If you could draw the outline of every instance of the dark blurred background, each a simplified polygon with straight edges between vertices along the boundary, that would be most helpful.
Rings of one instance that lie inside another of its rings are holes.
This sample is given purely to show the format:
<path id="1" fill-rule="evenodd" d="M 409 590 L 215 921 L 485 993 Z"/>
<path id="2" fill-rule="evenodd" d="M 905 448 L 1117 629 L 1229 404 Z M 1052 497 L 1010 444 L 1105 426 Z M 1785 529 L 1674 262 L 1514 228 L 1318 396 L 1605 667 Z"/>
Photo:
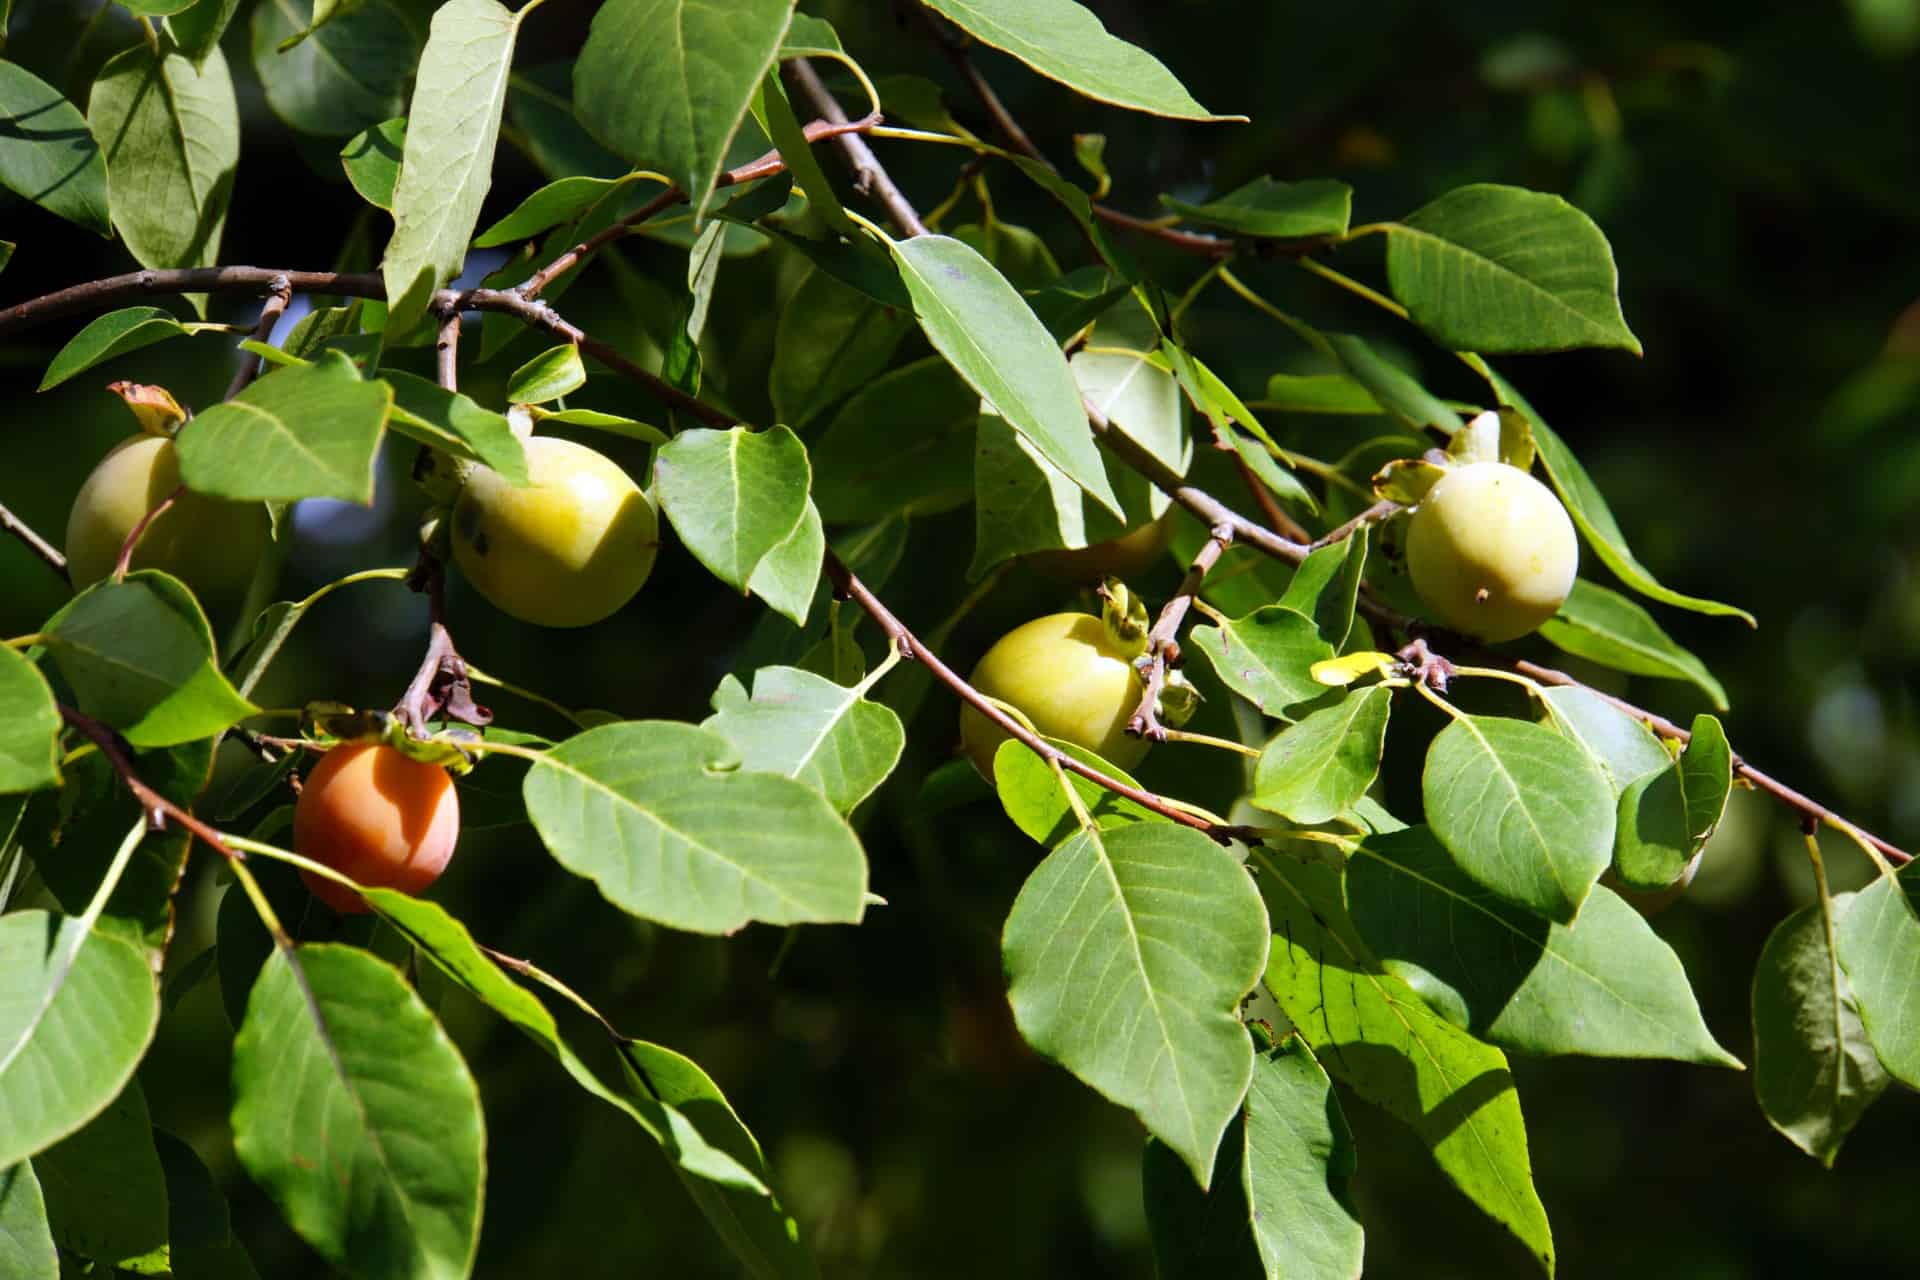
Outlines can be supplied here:
<path id="1" fill-rule="evenodd" d="M 1586 353 L 1505 361 L 1504 369 L 1584 458 L 1644 561 L 1670 586 L 1749 607 L 1761 624 L 1656 612 L 1726 682 L 1731 739 L 1748 758 L 1905 847 L 1920 844 L 1920 738 L 1914 717 L 1920 606 L 1911 523 L 1920 473 L 1920 0 L 1808 3 L 1353 0 L 1336 8 L 1261 0 L 1094 2 L 1110 29 L 1155 51 L 1211 109 L 1248 114 L 1252 125 L 1182 126 L 1087 104 L 991 50 L 978 62 L 1045 151 L 1066 163 L 1074 132 L 1105 132 L 1116 206 L 1151 215 L 1162 190 L 1197 200 L 1257 177 L 1341 177 L 1355 186 L 1355 223 L 1399 217 L 1460 183 L 1495 180 L 1566 194 L 1600 222 L 1619 260 L 1625 312 L 1648 354 Z M 490 944 L 536 960 L 599 1003 L 625 1031 L 669 1044 L 704 1064 L 758 1135 L 826 1273 L 834 1276 L 1150 1275 L 1135 1122 L 1023 1048 L 1007 1012 L 996 941 L 1008 904 L 1040 854 L 983 797 L 930 816 L 921 783 L 955 747 L 954 705 L 938 691 L 919 701 L 906 762 L 863 817 L 879 908 L 863 927 L 699 940 L 630 921 L 548 860 L 528 827 L 491 818 L 515 792 L 509 764 L 484 765 L 468 786 L 469 836 L 436 894 Z M 1902 1202 L 1920 1173 L 1920 1111 L 1898 1089 L 1874 1107 L 1829 1174 L 1766 1126 L 1744 1075 L 1656 1063 L 1518 1060 L 1514 1067 L 1566 1276 L 1906 1275 L 1920 1258 Z M 731 1275 L 735 1269 L 644 1137 L 574 1091 L 539 1051 L 429 974 L 422 982 L 480 1078 L 492 1148 L 480 1273 L 491 1276 Z M 670 545 L 643 595 L 610 623 L 578 633 L 524 629 L 453 585 L 453 634 L 481 668 L 572 706 L 698 720 L 720 675 L 792 643 Z M 195 406 L 216 401 L 233 368 L 230 342 L 213 336 L 149 348 L 36 397 L 38 374 L 80 319 L 11 339 L 0 353 L 5 404 L 0 500 L 57 542 L 80 479 L 130 424 L 103 385 L 114 377 L 161 383 Z M 1796 827 L 1781 810 L 1739 793 L 1691 893 L 1656 925 L 1682 956 L 1716 1035 L 1749 1058 L 1748 978 L 1767 932 L 1812 890 Z M 222 261 L 298 268 L 371 265 L 366 245 L 340 259 L 345 231 L 386 234 L 340 176 L 337 140 L 299 137 L 269 112 L 248 52 L 248 0 L 226 42 L 245 113 L 244 151 Z M 1371 1275 L 1526 1275 L 1529 1261 L 1445 1183 L 1406 1132 L 1351 1098 Z M 156 1122 L 189 1138 L 222 1178 L 262 1276 L 324 1274 L 234 1164 L 225 1120 L 227 1023 L 217 984 L 203 983 L 167 1021 L 142 1075 Z M 308 621 L 261 691 L 264 706 L 324 697 L 379 707 L 398 697 L 421 651 L 423 608 L 393 583 L 351 587 Z M 754 421 L 771 421 L 766 372 L 794 261 L 766 250 L 724 263 L 705 345 L 710 393 Z M 393 467 L 374 512 L 311 505 L 301 512 L 279 596 L 293 599 L 355 568 L 405 564 L 422 501 Z M 654 360 L 685 251 L 636 239 L 567 295 L 561 310 L 591 332 Z M 1475 398 L 1481 389 L 1416 334 L 1281 263 L 1247 263 L 1244 277 L 1305 319 L 1374 336 L 1442 393 Z M 119 12 L 20 0 L 7 54 L 82 97 L 94 66 L 135 37 Z M 131 268 L 121 252 L 11 198 L 0 204 L 0 236 L 21 246 L 0 280 L 0 303 Z M 992 132 L 919 25 L 876 0 L 811 3 L 870 71 L 930 78 L 963 124 Z M 913 521 L 882 592 L 915 627 L 932 628 L 957 603 L 971 540 L 970 511 Z M 1216 289 L 1186 315 L 1190 344 L 1246 396 L 1308 354 L 1277 326 Z M 1001 630 L 1068 597 L 1025 572 L 1012 575 L 953 633 L 948 655 L 964 668 Z M 64 593 L 20 546 L 0 540 L 0 635 L 34 631 Z M 1067 269 L 1088 260 L 1067 222 L 1010 169 L 984 169 L 999 217 L 1038 229 Z M 965 152 L 882 142 L 879 151 L 923 210 L 953 190 Z M 593 6 L 553 0 L 530 22 L 519 67 L 531 76 L 577 49 Z M 1161 750 L 1147 781 L 1223 806 L 1236 788 L 1234 768 Z M 490 222 L 546 180 L 513 113 L 485 215 Z M 220 879 L 202 862 L 185 890 L 174 967 L 212 941 Z M 1706 705 L 1688 686 L 1594 676 L 1682 722 Z M 462 376 L 469 392 L 497 407 L 507 372 L 539 347 L 526 340 Z M 599 378 L 576 400 L 657 421 L 660 412 L 622 382 Z M 533 704 L 496 692 L 500 723 L 558 736 L 566 726 Z M 1133 241 L 1159 280 L 1177 294 L 1201 264 Z M 1342 270 L 1379 282 L 1377 239 L 1337 254 Z M 1865 859 L 1827 842 L 1837 888 L 1863 880 Z M 214 299 L 216 318 L 248 319 L 253 303 Z M 916 675 L 900 672 L 882 689 L 909 703 Z M 601 436 L 595 443 L 636 468 L 644 457 Z M 1171 562 L 1142 586 L 1165 593 Z"/>

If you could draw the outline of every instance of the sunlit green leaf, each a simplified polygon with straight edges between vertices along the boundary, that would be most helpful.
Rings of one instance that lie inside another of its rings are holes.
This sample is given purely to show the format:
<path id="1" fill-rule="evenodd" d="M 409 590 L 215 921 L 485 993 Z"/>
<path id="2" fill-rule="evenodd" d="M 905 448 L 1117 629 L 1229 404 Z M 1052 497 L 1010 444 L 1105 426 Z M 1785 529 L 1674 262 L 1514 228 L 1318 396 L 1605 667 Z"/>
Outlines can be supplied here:
<path id="1" fill-rule="evenodd" d="M 1265 950 L 1266 918 L 1258 896 L 1234 855 L 1194 830 L 1156 822 L 1074 834 L 1053 851 L 1029 877 L 1007 919 L 1001 948 L 1015 1020 L 1028 1042 L 1100 1092 L 1136 1112 L 1150 1132 L 1176 1152 L 1203 1188 L 1212 1180 L 1216 1148 L 1247 1087 L 1253 1056 L 1236 1008 L 1257 980 Z"/>
<path id="2" fill-rule="evenodd" d="M 1312 712 L 1281 732 L 1263 749 L 1255 775 L 1252 804 L 1305 825 L 1328 822 L 1346 812 L 1368 789 L 1377 775 L 1392 696 L 1390 689 L 1376 685 L 1351 692 L 1331 706 Z"/>
<path id="3" fill-rule="evenodd" d="M 758 565 L 790 536 L 806 514 L 811 473 L 804 445 L 785 425 L 765 431 L 692 429 L 682 432 L 656 454 L 655 483 L 661 508 L 690 552 L 722 581 L 745 592 Z"/>
<path id="4" fill-rule="evenodd" d="M 1159 201 L 1189 221 L 1249 236 L 1288 239 L 1343 236 L 1348 229 L 1352 191 L 1348 184 L 1330 179 L 1315 179 L 1294 183 L 1279 182 L 1266 175 L 1213 200 L 1196 204 L 1163 194 Z"/>
<path id="5" fill-rule="evenodd" d="M 0 60 L 0 185 L 77 225 L 105 236 L 109 234 L 107 173 L 101 151 L 79 111 L 56 90 L 20 66 Z"/>
<path id="6" fill-rule="evenodd" d="M 351 1274 L 383 1280 L 428 1280 L 469 1274 L 477 1246 L 484 1175 L 484 1127 L 476 1085 L 455 1046 L 399 972 L 365 951 L 330 943 L 273 952 L 254 986 L 234 1044 L 232 1121 L 236 1156 L 274 1201 L 290 1226 L 330 1264 Z"/>
<path id="7" fill-rule="evenodd" d="M 376 207 L 391 212 L 394 208 L 394 195 L 399 176 L 407 131 L 407 119 L 401 117 L 384 121 L 355 135 L 341 150 L 342 165 L 350 183 L 363 198 Z"/>
<path id="8" fill-rule="evenodd" d="M 61 723 L 52 692 L 37 668 L 15 651 L 0 645 L 0 794 L 30 791 L 57 784 L 61 777 L 59 742 Z"/>
<path id="9" fill-rule="evenodd" d="M 1557 615 L 1541 626 L 1540 634 L 1562 650 L 1615 669 L 1655 677 L 1687 680 L 1702 690 L 1720 711 L 1729 706 L 1724 688 L 1696 656 L 1673 641 L 1645 610 L 1622 595 L 1579 578 Z"/>
<path id="10" fill-rule="evenodd" d="M 701 725 L 727 737 L 738 751 L 744 769 L 776 773 L 802 781 L 820 791 L 839 813 L 849 813 L 891 773 L 905 746 L 905 731 L 893 710 L 865 698 L 864 692 L 791 667 L 765 667 L 755 673 L 750 700 L 716 705 L 716 713 Z"/>

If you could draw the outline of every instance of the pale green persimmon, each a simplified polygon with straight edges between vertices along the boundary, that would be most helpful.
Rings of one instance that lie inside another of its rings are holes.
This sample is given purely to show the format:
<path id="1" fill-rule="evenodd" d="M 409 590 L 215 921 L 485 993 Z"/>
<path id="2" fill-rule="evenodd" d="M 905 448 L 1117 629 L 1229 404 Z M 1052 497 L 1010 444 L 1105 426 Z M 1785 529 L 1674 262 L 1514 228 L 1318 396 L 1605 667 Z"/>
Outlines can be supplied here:
<path id="1" fill-rule="evenodd" d="M 456 501 L 452 522 L 453 556 L 467 580 L 498 609 L 521 621 L 549 627 L 579 627 L 602 621 L 626 604 L 649 578 L 658 547 L 658 519 L 651 503 L 624 470 L 603 455 L 583 445 L 555 438 L 537 437 L 525 442 L 530 484 L 515 488 L 491 468 L 475 468 Z"/>
<path id="2" fill-rule="evenodd" d="M 1578 543 L 1572 521 L 1554 493 L 1526 472 L 1500 462 L 1479 462 L 1451 469 L 1431 487 L 1413 511 L 1406 543 L 1407 564 L 1417 594 L 1442 622 L 1466 634 L 1491 642 L 1513 639 L 1532 632 L 1554 615 L 1571 591 L 1578 565 Z"/>
<path id="3" fill-rule="evenodd" d="M 365 887 L 394 888 L 414 895 L 433 883 L 449 863 L 459 836 L 460 818 L 457 791 L 444 767 L 411 759 L 389 746 L 377 744 L 345 744 L 329 750 L 307 776 L 294 811 L 294 848 L 297 853 L 342 873 Z M 350 914 L 369 910 L 362 896 L 336 882 L 304 870 L 301 875 L 313 893 L 341 913 Z"/>
<path id="4" fill-rule="evenodd" d="M 1058 580 L 1079 583 L 1090 583 L 1114 576 L 1128 581 L 1145 573 L 1165 558 L 1171 535 L 1172 508 L 1166 514 L 1114 538 L 1076 549 L 1060 549 L 1030 553 L 1026 558 L 1028 565 L 1044 576 Z"/>
<path id="5" fill-rule="evenodd" d="M 1093 751 L 1122 769 L 1132 769 L 1146 754 L 1149 743 L 1124 731 L 1145 690 L 1130 661 L 1134 654 L 1118 641 L 1101 619 L 1082 613 L 1060 613 L 1037 618 L 1011 631 L 987 651 L 968 680 L 977 690 L 1020 709 L 1042 736 L 1059 739 Z M 961 708 L 962 747 L 984 777 L 993 781 L 993 755 L 1008 735 L 973 706 Z"/>
<path id="6" fill-rule="evenodd" d="M 228 602 L 243 596 L 269 543 L 269 519 L 262 504 L 229 501 L 186 491 L 148 525 L 134 549 L 129 568 L 162 570 L 180 579 L 204 600 Z M 80 589 L 111 574 L 127 535 L 150 511 L 182 484 L 177 454 L 172 440 L 141 434 L 120 443 L 95 467 L 74 499 L 66 529 L 65 552 L 73 585 Z"/>

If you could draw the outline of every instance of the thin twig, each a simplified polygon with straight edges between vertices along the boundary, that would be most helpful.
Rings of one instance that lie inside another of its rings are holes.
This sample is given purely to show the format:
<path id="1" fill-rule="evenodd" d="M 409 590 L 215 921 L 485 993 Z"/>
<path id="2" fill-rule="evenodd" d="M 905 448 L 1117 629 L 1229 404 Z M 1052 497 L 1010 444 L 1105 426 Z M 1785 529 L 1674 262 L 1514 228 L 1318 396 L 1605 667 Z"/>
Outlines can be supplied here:
<path id="1" fill-rule="evenodd" d="M 26 523 L 4 506 L 0 504 L 0 529 L 19 541 L 54 572 L 70 584 L 71 580 L 66 558 L 61 551 L 51 545 Z"/>
<path id="2" fill-rule="evenodd" d="M 1027 729 L 950 668 L 920 640 L 829 549 L 824 568 L 838 595 L 857 602 L 882 630 L 903 657 L 920 661 L 934 677 L 1003 730 L 1047 761 L 1056 764 L 1177 823 L 1196 829 L 1222 843 L 1234 838 L 1252 842 L 1259 837 L 1249 828 L 1214 823 L 1176 806 L 1151 793 L 1114 778 L 1066 754 Z"/>
<path id="3" fill-rule="evenodd" d="M 439 385 L 448 392 L 458 392 L 458 354 L 461 329 L 460 311 L 456 306 L 436 307 L 439 321 L 436 340 L 436 366 Z"/>
<path id="4" fill-rule="evenodd" d="M 170 820 L 204 841 L 217 852 L 231 861 L 240 861 L 243 856 L 228 845 L 221 834 L 188 811 L 151 788 L 140 778 L 127 743 L 115 730 L 67 705 L 59 703 L 58 710 L 66 723 L 94 743 L 147 815 L 150 825 L 157 830 Z"/>
<path id="5" fill-rule="evenodd" d="M 1178 632 L 1205 577 L 1232 542 L 1234 534 L 1231 526 L 1223 523 L 1212 527 L 1208 540 L 1196 554 L 1176 593 L 1166 602 L 1148 634 L 1146 652 L 1135 663 L 1137 669 L 1145 669 L 1145 690 L 1138 708 L 1126 726 L 1127 732 L 1157 742 L 1168 740 L 1168 730 L 1158 720 L 1158 701 L 1164 689 L 1167 669 L 1179 661 Z"/>
<path id="6" fill-rule="evenodd" d="M 1312 535 L 1282 508 L 1274 495 L 1245 459 L 1236 452 L 1234 459 L 1243 482 L 1266 518 L 1268 525 L 1282 536 L 1303 543 L 1309 542 Z"/>
<path id="7" fill-rule="evenodd" d="M 685 192 L 676 185 L 670 185 L 640 208 L 563 253 L 512 290 L 524 298 L 533 300 L 554 280 L 612 242 L 621 239 L 665 209 L 688 200 Z M 787 166 L 776 149 L 752 161 L 720 175 L 715 184 L 719 189 L 783 173 Z M 867 132 L 883 123 L 883 116 L 876 112 L 856 120 L 815 120 L 802 129 L 809 144 L 837 136 Z"/>
<path id="8" fill-rule="evenodd" d="M 834 139 L 855 179 L 855 189 L 881 202 L 899 230 L 909 237 L 926 234 L 927 230 L 914 207 L 893 182 L 864 138 L 853 132 L 838 134 Z M 788 73 L 821 117 L 837 125 L 848 123 L 848 117 L 805 58 L 794 58 L 787 63 Z"/>
<path id="9" fill-rule="evenodd" d="M 1309 549 L 1313 551 L 1344 541 L 1361 527 L 1386 520 L 1403 509 L 1399 503 L 1383 500 L 1365 509 L 1349 520 L 1309 544 Z"/>
<path id="10" fill-rule="evenodd" d="M 268 296 L 262 305 L 259 317 L 251 336 L 256 342 L 265 343 L 269 340 L 273 329 L 291 301 L 292 285 L 285 273 L 280 273 L 267 283 Z M 239 365 L 223 399 L 230 400 L 241 393 L 260 372 L 264 363 L 262 358 L 249 351 L 242 351 Z"/>
<path id="11" fill-rule="evenodd" d="M 151 525 L 186 493 L 186 486 L 182 484 L 177 486 L 158 503 L 146 512 L 129 531 L 122 543 L 111 576 L 115 582 L 121 581 L 129 569 L 131 560 L 138 543 Z"/>

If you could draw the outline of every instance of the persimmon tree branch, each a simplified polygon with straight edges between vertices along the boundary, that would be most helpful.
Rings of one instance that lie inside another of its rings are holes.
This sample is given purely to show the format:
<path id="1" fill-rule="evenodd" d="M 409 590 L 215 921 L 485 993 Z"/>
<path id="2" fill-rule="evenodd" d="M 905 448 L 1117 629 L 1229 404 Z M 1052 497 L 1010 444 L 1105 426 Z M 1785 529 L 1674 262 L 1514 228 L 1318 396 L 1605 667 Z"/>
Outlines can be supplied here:
<path id="1" fill-rule="evenodd" d="M 230 861 L 240 861 L 243 856 L 227 844 L 221 833 L 181 806 L 155 791 L 142 780 L 132 759 L 131 749 L 118 732 L 97 720 L 65 704 L 58 704 L 58 710 L 65 723 L 95 744 L 127 789 L 140 805 L 152 829 L 161 830 L 170 820 L 201 840 Z"/>
<path id="2" fill-rule="evenodd" d="M 837 595 L 855 601 L 875 622 L 902 656 L 922 663 L 934 677 L 1003 730 L 1046 760 L 1177 823 L 1197 830 L 1223 843 L 1232 838 L 1255 844 L 1264 836 L 1259 829 L 1216 823 L 1172 804 L 1158 796 L 1114 778 L 1053 746 L 1018 722 L 958 674 L 912 633 L 830 549 L 825 560 L 825 571 Z"/>
<path id="3" fill-rule="evenodd" d="M 3 504 L 0 504 L 0 529 L 20 542 L 62 579 L 71 582 L 66 558 L 62 552 L 47 541 Z"/>
<path id="4" fill-rule="evenodd" d="M 267 295 L 251 337 L 258 343 L 267 343 L 275 325 L 291 301 L 293 289 L 285 274 L 281 273 L 269 282 Z M 262 358 L 250 352 L 243 351 L 239 366 L 223 398 L 230 400 L 241 393 L 260 372 L 263 364 Z"/>
<path id="5" fill-rule="evenodd" d="M 632 233 L 636 228 L 664 210 L 688 200 L 685 191 L 672 184 L 640 208 L 566 251 L 510 291 L 528 299 L 535 298 L 557 277 L 581 263 L 605 246 Z M 815 120 L 802 130 L 809 144 L 828 138 L 867 132 L 884 122 L 878 112 L 850 121 L 842 112 L 838 119 Z M 787 167 L 776 149 L 747 164 L 721 174 L 716 181 L 716 188 L 745 183 L 781 173 Z"/>
<path id="6" fill-rule="evenodd" d="M 927 231 L 914 206 L 897 187 L 865 139 L 855 132 L 843 132 L 834 136 L 834 141 L 853 176 L 856 190 L 876 200 L 885 208 L 899 230 L 906 236 L 919 236 Z M 799 88 L 822 118 L 836 125 L 844 125 L 849 122 L 843 108 L 827 89 L 806 58 L 794 58 L 786 64 L 788 77 Z"/>
<path id="7" fill-rule="evenodd" d="M 1158 742 L 1166 739 L 1167 731 L 1158 721 L 1158 703 L 1164 688 L 1168 666 L 1178 664 L 1180 651 L 1176 636 L 1204 579 L 1234 539 L 1233 526 L 1223 523 L 1212 527 L 1208 540 L 1195 555 L 1176 593 L 1165 603 L 1148 634 L 1146 652 L 1136 662 L 1136 669 L 1143 669 L 1145 689 L 1138 708 L 1128 722 L 1127 732 Z"/>
<path id="8" fill-rule="evenodd" d="M 1115 428 L 1097 406 L 1082 399 L 1091 428 L 1103 447 L 1212 528 L 1226 526 L 1234 537 L 1289 565 L 1299 566 L 1314 547 L 1309 543 L 1290 539 L 1244 517 L 1207 492 L 1192 485 L 1162 461 Z M 1734 774 L 1746 783 L 1769 794 L 1796 813 L 1857 836 L 1897 863 L 1910 862 L 1912 855 L 1847 820 L 1843 816 L 1755 768 L 1736 754 L 1734 758 Z M 1547 682 L 1589 689 L 1664 738 L 1683 743 L 1690 739 L 1688 732 L 1658 714 L 1593 689 L 1566 673 L 1502 655 L 1490 654 L 1486 665 L 1500 666 Z M 1355 607 L 1373 623 L 1400 634 L 1416 637 L 1445 634 L 1425 621 L 1405 615 L 1363 590 L 1359 593 Z M 856 139 L 865 155 L 857 161 L 841 146 L 850 164 L 865 171 L 875 188 L 893 193 L 886 206 L 900 225 L 918 224 L 918 217 L 862 140 Z M 808 75 L 799 82 L 816 111 L 830 119 L 838 106 L 816 76 Z"/>

